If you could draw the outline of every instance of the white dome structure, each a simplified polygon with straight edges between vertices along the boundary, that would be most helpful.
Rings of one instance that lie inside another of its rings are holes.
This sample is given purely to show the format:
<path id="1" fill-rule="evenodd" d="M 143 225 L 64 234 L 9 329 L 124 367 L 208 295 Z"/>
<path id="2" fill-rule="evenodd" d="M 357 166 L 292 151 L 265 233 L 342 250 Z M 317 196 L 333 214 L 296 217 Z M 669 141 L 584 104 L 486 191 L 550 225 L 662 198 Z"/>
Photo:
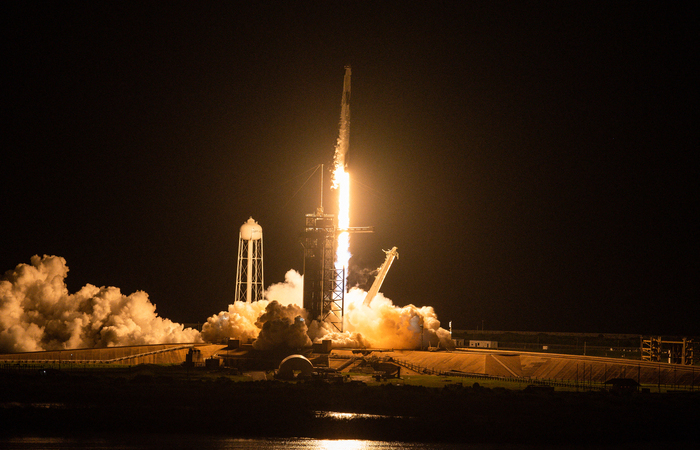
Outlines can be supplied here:
<path id="1" fill-rule="evenodd" d="M 284 379 L 303 378 L 310 377 L 313 372 L 313 365 L 307 358 L 302 355 L 295 354 L 289 356 L 281 361 L 278 371 L 278 377 Z"/>

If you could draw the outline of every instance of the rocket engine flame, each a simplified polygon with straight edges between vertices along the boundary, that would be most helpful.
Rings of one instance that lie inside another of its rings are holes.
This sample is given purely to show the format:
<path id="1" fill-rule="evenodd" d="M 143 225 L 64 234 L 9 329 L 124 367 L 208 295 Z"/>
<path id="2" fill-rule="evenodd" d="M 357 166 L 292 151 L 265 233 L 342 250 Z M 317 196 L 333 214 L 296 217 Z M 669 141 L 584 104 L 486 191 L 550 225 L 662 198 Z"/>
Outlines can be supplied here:
<path id="1" fill-rule="evenodd" d="M 350 198 L 349 193 L 350 189 L 349 184 L 349 174 L 344 170 L 336 178 L 341 180 L 339 183 L 339 200 L 338 227 L 340 230 L 349 228 L 349 218 Z M 338 234 L 338 244 L 336 254 L 336 269 L 346 268 L 347 269 L 351 255 L 349 249 L 349 231 L 343 231 Z"/>

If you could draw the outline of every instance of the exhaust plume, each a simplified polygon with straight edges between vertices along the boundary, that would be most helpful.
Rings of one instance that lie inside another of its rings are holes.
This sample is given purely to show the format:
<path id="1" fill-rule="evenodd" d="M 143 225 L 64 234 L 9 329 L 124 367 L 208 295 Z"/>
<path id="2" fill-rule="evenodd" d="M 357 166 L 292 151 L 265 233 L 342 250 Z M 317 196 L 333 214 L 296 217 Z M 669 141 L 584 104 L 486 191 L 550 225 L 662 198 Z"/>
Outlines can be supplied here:
<path id="1" fill-rule="evenodd" d="M 69 293 L 65 281 L 69 269 L 63 257 L 45 255 L 41 257 L 36 255 L 31 258 L 31 264 L 20 264 L 14 269 L 6 272 L 0 282 L 0 352 L 20 352 L 54 350 L 77 348 L 91 348 L 168 343 L 185 343 L 202 342 L 199 332 L 158 316 L 155 306 L 144 291 L 138 291 L 126 296 L 116 287 L 98 287 L 88 284 L 74 294 Z"/>
<path id="2" fill-rule="evenodd" d="M 260 331 L 256 324 L 258 319 L 264 312 L 269 302 L 265 300 L 248 303 L 243 301 L 239 301 L 229 305 L 227 311 L 222 311 L 208 318 L 206 323 L 202 326 L 202 337 L 206 342 L 217 343 L 224 342 L 227 338 L 237 339 L 245 343 L 253 340 L 257 338 Z"/>
<path id="3" fill-rule="evenodd" d="M 293 270 L 288 271 L 283 282 L 270 286 L 265 293 L 265 300 L 250 303 L 234 302 L 228 309 L 210 317 L 204 325 L 202 333 L 158 316 L 154 305 L 143 290 L 125 296 L 117 287 L 98 287 L 88 284 L 74 294 L 69 293 L 65 281 L 69 269 L 64 258 L 44 255 L 31 257 L 31 264 L 20 264 L 13 270 L 7 271 L 0 281 L 0 352 L 19 352 L 169 343 L 220 342 L 230 337 L 246 342 L 254 340 L 254 349 L 269 350 L 281 347 L 293 348 L 304 347 L 326 339 L 333 340 L 333 345 L 367 348 L 417 348 L 440 345 L 447 348 L 451 346 L 450 333 L 442 328 L 432 307 L 396 306 L 380 293 L 374 299 L 370 308 L 362 304 L 367 293 L 354 287 L 345 297 L 344 333 L 340 333 L 323 322 L 307 322 L 307 312 L 301 307 L 303 294 L 303 276 Z"/>
<path id="4" fill-rule="evenodd" d="M 202 329 L 202 338 L 208 342 L 223 342 L 228 338 L 237 339 L 245 343 L 257 339 L 266 320 L 260 320 L 266 312 L 269 304 L 273 299 L 279 306 L 294 306 L 305 313 L 297 313 L 292 319 L 299 315 L 305 318 L 306 312 L 302 310 L 303 298 L 303 276 L 294 270 L 289 270 L 285 275 L 285 281 L 271 285 L 264 293 L 265 300 L 249 303 L 237 301 L 229 305 L 227 311 L 222 311 L 208 318 Z"/>
<path id="5" fill-rule="evenodd" d="M 267 350 L 281 346 L 295 348 L 328 339 L 337 347 L 384 348 L 414 349 L 440 346 L 444 348 L 453 348 L 449 332 L 440 327 L 440 323 L 432 307 L 417 307 L 413 305 L 398 307 L 380 293 L 373 299 L 372 308 L 362 304 L 368 292 L 354 287 L 345 297 L 344 333 L 339 332 L 329 324 L 313 320 L 310 324 L 306 320 L 306 311 L 300 307 L 303 295 L 303 276 L 291 270 L 285 275 L 285 282 L 270 287 L 265 293 L 266 300 L 251 303 L 239 302 L 229 305 L 228 311 L 223 311 L 209 318 L 202 331 L 202 337 L 209 342 L 221 342 L 230 337 L 246 342 L 255 338 L 254 349 Z M 301 336 L 302 330 L 308 337 L 308 341 Z"/>
<path id="6" fill-rule="evenodd" d="M 318 335 L 312 336 L 312 341 L 317 342 L 326 339 L 331 339 L 336 346 L 341 346 L 354 341 L 354 346 L 373 348 L 388 348 L 415 349 L 439 346 L 450 349 L 454 347 L 449 332 L 440 327 L 440 323 L 433 308 L 429 306 L 417 307 L 411 304 L 404 307 L 398 307 L 380 293 L 375 296 L 371 308 L 363 303 L 368 292 L 354 287 L 345 295 L 344 333 L 331 333 L 322 326 L 318 326 Z"/>
<path id="7" fill-rule="evenodd" d="M 285 347 L 292 349 L 310 346 L 312 343 L 307 334 L 307 326 L 305 321 L 307 315 L 304 309 L 292 304 L 285 306 L 280 305 L 278 301 L 272 301 L 266 306 L 265 313 L 258 318 L 256 325 L 261 330 L 257 340 L 253 343 L 253 347 L 257 350 L 272 350 L 276 348 Z"/>

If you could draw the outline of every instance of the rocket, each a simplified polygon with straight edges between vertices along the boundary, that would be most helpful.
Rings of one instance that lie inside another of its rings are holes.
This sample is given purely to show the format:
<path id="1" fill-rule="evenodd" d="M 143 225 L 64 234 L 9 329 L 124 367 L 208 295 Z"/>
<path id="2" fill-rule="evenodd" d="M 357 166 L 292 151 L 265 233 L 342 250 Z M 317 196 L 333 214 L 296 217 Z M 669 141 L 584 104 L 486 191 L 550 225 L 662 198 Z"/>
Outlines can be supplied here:
<path id="1" fill-rule="evenodd" d="M 341 120 L 345 119 L 349 121 L 349 106 L 351 90 L 351 66 L 346 64 L 345 69 L 344 80 L 342 104 L 341 116 Z M 344 113 L 347 113 L 347 117 L 344 117 Z"/>
<path id="2" fill-rule="evenodd" d="M 334 163 L 336 168 L 341 167 L 344 169 L 347 165 L 347 159 L 346 157 L 349 147 L 350 115 L 350 104 L 349 106 L 351 91 L 351 66 L 346 64 L 345 69 L 343 91 L 341 102 L 340 127 L 340 131 L 335 150 Z"/>

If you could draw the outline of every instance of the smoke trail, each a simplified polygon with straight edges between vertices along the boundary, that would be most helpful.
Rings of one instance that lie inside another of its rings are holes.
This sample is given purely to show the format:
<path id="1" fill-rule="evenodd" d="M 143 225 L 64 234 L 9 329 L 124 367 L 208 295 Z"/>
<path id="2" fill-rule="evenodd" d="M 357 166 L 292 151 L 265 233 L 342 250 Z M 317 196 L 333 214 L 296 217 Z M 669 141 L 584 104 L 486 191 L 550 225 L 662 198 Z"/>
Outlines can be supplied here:
<path id="1" fill-rule="evenodd" d="M 347 279 L 348 285 L 357 288 L 369 290 L 371 288 L 372 282 L 378 274 L 381 267 L 372 269 L 368 268 L 362 268 L 354 264 L 350 268 Z"/>
<path id="2" fill-rule="evenodd" d="M 65 281 L 68 270 L 65 259 L 57 256 L 31 257 L 31 264 L 20 264 L 13 270 L 7 271 L 0 282 L 0 352 L 17 352 L 83 348 L 93 348 L 145 344 L 202 342 L 199 332 L 158 316 L 146 293 L 140 290 L 126 297 L 117 287 L 98 287 L 88 284 L 74 294 L 69 294 Z"/>
<path id="3" fill-rule="evenodd" d="M 345 66 L 345 70 L 343 92 L 341 103 L 340 128 L 339 135 L 335 149 L 334 159 L 333 184 L 333 188 L 337 188 L 341 180 L 337 177 L 345 171 L 346 161 L 346 155 L 349 148 L 350 114 L 350 105 L 349 105 L 351 89 L 351 70 L 350 66 Z"/>

